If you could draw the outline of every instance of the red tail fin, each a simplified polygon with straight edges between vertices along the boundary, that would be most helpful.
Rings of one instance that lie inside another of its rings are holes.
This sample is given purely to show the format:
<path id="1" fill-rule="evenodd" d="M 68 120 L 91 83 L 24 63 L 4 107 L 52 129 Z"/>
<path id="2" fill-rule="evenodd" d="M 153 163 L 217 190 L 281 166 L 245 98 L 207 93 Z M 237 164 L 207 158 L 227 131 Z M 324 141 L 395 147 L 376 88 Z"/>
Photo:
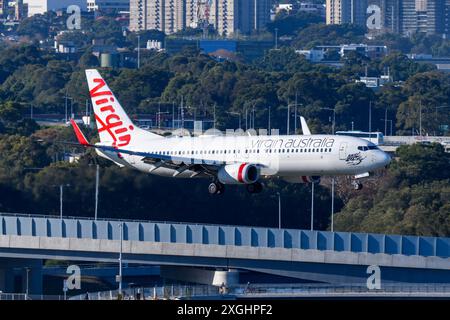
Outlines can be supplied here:
<path id="1" fill-rule="evenodd" d="M 75 119 L 71 119 L 70 121 L 72 125 L 79 143 L 84 146 L 88 146 L 90 145 L 86 138 L 85 137 L 77 124 L 74 120 Z"/>

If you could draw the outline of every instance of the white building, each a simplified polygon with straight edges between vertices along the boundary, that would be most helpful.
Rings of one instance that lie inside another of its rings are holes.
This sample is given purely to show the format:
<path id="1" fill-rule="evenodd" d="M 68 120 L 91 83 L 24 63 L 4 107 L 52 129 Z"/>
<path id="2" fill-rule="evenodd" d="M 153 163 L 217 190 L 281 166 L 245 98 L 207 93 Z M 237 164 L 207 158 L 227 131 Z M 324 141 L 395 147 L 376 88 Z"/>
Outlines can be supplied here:
<path id="1" fill-rule="evenodd" d="M 24 0 L 23 3 L 28 5 L 28 18 L 36 14 L 43 14 L 49 11 L 54 11 L 62 9 L 66 9 L 69 5 L 78 5 L 83 12 L 87 10 L 87 0 Z"/>
<path id="2" fill-rule="evenodd" d="M 305 56 L 306 59 L 312 62 L 319 62 L 323 60 L 324 60 L 325 55 L 325 51 L 323 50 L 317 50 L 311 49 L 313 50 L 296 50 L 296 53 Z"/>
<path id="3" fill-rule="evenodd" d="M 87 0 L 87 9 L 89 12 L 94 11 L 108 11 L 125 12 L 129 12 L 130 8 L 130 0 Z"/>

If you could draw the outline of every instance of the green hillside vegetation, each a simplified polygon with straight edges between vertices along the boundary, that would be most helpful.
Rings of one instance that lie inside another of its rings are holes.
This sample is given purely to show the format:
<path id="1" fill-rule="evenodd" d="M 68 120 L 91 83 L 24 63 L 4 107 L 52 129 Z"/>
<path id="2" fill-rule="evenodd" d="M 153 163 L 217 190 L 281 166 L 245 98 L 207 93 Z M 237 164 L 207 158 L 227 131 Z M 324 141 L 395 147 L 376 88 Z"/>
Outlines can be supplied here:
<path id="1" fill-rule="evenodd" d="M 379 180 L 374 188 L 353 197 L 336 217 L 336 229 L 344 231 L 353 231 L 436 236 L 450 236 L 450 154 L 446 153 L 440 144 L 434 144 L 430 146 L 417 144 L 412 146 L 403 146 L 399 148 L 397 154 L 400 158 L 389 167 L 385 176 Z"/>

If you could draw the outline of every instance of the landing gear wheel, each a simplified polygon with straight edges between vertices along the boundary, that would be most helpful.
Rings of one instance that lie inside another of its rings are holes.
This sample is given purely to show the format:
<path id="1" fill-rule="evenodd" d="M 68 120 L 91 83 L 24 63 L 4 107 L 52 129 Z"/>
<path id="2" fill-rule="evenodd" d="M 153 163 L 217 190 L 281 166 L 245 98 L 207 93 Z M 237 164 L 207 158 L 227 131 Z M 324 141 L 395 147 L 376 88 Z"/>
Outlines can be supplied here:
<path id="1" fill-rule="evenodd" d="M 363 188 L 363 184 L 361 182 L 357 181 L 352 181 L 352 185 L 355 191 L 356 190 L 361 190 Z"/>
<path id="2" fill-rule="evenodd" d="M 211 194 L 223 194 L 225 189 L 223 184 L 219 182 L 212 182 L 208 187 L 208 192 Z"/>
<path id="3" fill-rule="evenodd" d="M 256 182 L 252 184 L 249 184 L 245 187 L 247 187 L 247 191 L 251 194 L 253 194 L 260 193 L 263 189 L 263 187 L 261 183 L 260 182 Z"/>

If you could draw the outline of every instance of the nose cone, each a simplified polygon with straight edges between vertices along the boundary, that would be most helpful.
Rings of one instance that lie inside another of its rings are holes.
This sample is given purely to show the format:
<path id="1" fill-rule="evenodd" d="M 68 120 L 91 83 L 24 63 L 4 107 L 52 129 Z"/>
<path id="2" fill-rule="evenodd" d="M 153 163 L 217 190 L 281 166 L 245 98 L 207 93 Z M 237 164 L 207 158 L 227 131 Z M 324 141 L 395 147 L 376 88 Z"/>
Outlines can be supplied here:
<path id="1" fill-rule="evenodd" d="M 391 157 L 385 152 L 381 151 L 380 160 L 380 164 L 381 162 L 383 166 L 388 166 L 391 161 Z"/>

